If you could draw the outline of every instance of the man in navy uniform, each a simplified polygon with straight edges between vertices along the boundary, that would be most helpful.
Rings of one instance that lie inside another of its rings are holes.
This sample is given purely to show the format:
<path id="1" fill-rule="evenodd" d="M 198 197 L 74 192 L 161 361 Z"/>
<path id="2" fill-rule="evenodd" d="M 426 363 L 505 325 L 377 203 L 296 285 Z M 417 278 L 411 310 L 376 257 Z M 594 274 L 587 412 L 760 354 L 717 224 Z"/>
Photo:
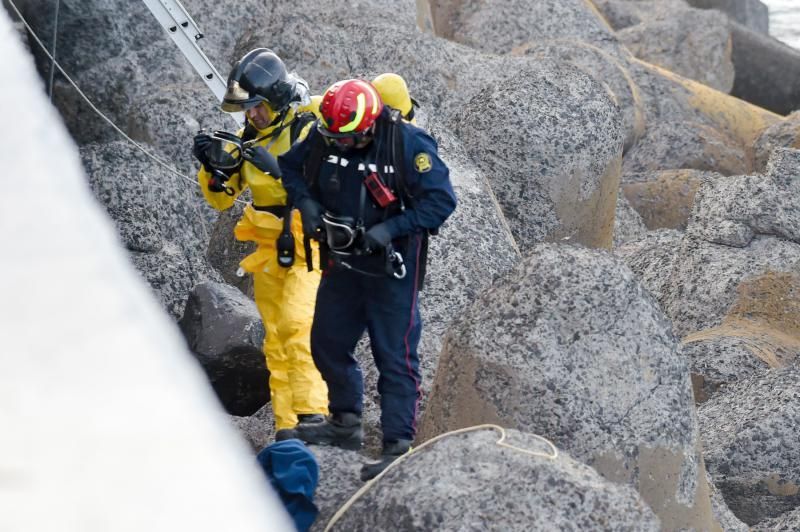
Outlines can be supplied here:
<path id="1" fill-rule="evenodd" d="M 435 140 L 421 129 L 404 120 L 400 113 L 385 105 L 373 85 L 363 80 L 344 80 L 333 85 L 325 93 L 320 107 L 321 117 L 306 139 L 279 158 L 285 187 L 293 204 L 300 210 L 306 237 L 321 240 L 323 276 L 318 292 L 311 334 L 312 357 L 328 386 L 330 416 L 322 423 L 297 428 L 298 437 L 306 442 L 358 449 L 362 444 L 363 376 L 354 354 L 356 343 L 367 329 L 379 377 L 383 450 L 380 462 L 363 467 L 362 480 L 373 478 L 398 457 L 409 451 L 415 435 L 420 386 L 418 347 L 421 330 L 418 296 L 425 267 L 428 235 L 435 233 L 457 206 L 447 167 L 439 157 Z"/>

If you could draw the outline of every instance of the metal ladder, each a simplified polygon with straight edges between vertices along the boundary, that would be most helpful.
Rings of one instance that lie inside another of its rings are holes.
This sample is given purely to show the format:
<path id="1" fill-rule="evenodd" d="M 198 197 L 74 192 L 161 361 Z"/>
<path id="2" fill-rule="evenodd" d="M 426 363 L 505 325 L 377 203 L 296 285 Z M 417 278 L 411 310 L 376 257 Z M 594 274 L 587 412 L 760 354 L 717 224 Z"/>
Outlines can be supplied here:
<path id="1" fill-rule="evenodd" d="M 220 75 L 210 60 L 199 47 L 198 41 L 203 38 L 203 34 L 196 23 L 178 0 L 142 0 L 182 53 L 190 63 L 219 101 L 222 101 L 226 88 L 226 82 Z M 240 124 L 244 121 L 241 113 L 231 113 Z"/>

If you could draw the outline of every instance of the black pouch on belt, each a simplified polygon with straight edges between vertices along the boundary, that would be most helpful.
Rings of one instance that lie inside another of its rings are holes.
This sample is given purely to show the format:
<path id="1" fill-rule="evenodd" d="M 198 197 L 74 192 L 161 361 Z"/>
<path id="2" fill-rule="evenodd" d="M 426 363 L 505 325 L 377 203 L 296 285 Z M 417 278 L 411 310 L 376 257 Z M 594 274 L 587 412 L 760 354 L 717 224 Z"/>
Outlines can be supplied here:
<path id="1" fill-rule="evenodd" d="M 283 229 L 277 240 L 276 244 L 278 264 L 282 267 L 287 268 L 291 267 L 294 263 L 295 257 L 295 240 L 291 231 L 292 217 L 292 208 L 290 204 L 287 204 L 283 216 Z"/>

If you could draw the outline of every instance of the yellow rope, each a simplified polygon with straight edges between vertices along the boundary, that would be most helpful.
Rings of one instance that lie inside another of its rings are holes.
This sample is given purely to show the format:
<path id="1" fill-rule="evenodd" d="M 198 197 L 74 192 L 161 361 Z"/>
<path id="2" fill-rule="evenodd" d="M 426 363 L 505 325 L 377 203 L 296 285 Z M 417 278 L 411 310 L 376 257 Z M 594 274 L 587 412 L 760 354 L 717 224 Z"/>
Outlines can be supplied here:
<path id="1" fill-rule="evenodd" d="M 398 458 L 379 474 L 374 478 L 366 483 L 336 512 L 327 525 L 323 532 L 329 532 L 335 523 L 346 513 L 348 509 L 378 481 L 394 467 L 414 453 L 435 442 L 449 436 L 469 432 L 486 429 L 490 429 L 497 430 L 501 435 L 500 439 L 494 444 L 522 453 L 551 460 L 557 459 L 559 454 L 558 450 L 552 442 L 542 436 L 535 434 L 526 434 L 536 438 L 545 443 L 553 451 L 550 453 L 539 452 L 514 446 L 505 442 L 507 434 L 504 428 L 494 424 L 484 424 L 455 430 L 442 434 L 431 439 Z"/>

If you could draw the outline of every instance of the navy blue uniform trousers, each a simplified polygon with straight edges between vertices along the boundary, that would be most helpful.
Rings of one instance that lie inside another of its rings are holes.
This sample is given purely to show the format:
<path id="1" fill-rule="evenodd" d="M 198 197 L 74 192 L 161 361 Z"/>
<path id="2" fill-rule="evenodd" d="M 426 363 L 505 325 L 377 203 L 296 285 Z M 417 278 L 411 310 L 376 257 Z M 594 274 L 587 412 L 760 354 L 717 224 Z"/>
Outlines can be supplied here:
<path id="1" fill-rule="evenodd" d="M 381 405 L 381 420 L 384 442 L 414 439 L 420 390 L 418 346 L 422 326 L 418 308 L 419 281 L 418 276 L 422 237 L 417 234 L 409 237 L 408 251 L 403 254 L 407 272 L 405 279 L 396 279 L 385 275 L 371 277 L 336 266 L 323 273 L 317 296 L 315 312 L 311 334 L 311 348 L 313 359 L 328 387 L 330 411 L 361 414 L 363 405 L 363 374 L 353 352 L 365 329 L 368 333 L 374 360 L 379 373 L 378 388 Z"/>

